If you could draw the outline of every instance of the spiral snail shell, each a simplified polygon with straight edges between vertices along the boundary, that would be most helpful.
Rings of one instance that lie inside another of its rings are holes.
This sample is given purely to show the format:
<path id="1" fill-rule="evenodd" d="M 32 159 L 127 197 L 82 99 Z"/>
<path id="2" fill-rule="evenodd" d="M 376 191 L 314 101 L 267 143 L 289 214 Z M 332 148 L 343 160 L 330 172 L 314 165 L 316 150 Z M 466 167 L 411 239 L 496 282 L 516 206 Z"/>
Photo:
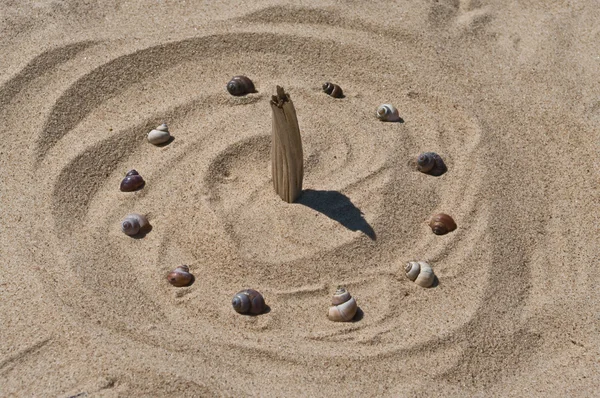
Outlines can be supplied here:
<path id="1" fill-rule="evenodd" d="M 172 272 L 168 273 L 167 279 L 170 284 L 177 287 L 184 287 L 189 285 L 192 281 L 194 277 L 189 271 L 189 267 L 186 265 L 176 267 Z"/>
<path id="2" fill-rule="evenodd" d="M 406 264 L 405 270 L 407 278 L 414 282 L 418 285 L 422 287 L 427 288 L 431 286 L 435 280 L 435 276 L 432 269 L 428 263 L 423 261 L 415 262 L 417 261 L 411 261 Z"/>
<path id="3" fill-rule="evenodd" d="M 148 228 L 149 224 L 147 218 L 143 215 L 136 213 L 131 213 L 126 216 L 123 220 L 121 224 L 121 228 L 124 233 L 130 236 L 133 236 L 141 232 L 143 232 Z"/>
<path id="4" fill-rule="evenodd" d="M 376 115 L 378 119 L 382 121 L 393 122 L 399 121 L 400 119 L 398 111 L 393 105 L 389 104 L 381 104 L 377 109 Z"/>
<path id="5" fill-rule="evenodd" d="M 121 182 L 120 186 L 120 190 L 124 192 L 129 192 L 137 190 L 144 186 L 145 182 L 141 175 L 137 171 L 133 169 L 128 172 L 125 177 Z"/>
<path id="6" fill-rule="evenodd" d="M 439 176 L 446 172 L 447 168 L 441 157 L 435 152 L 424 152 L 419 155 L 417 159 L 417 169 L 425 174 L 429 174 L 435 176 Z"/>
<path id="7" fill-rule="evenodd" d="M 434 234 L 439 235 L 443 235 L 453 231 L 458 227 L 452 217 L 444 213 L 440 213 L 433 216 L 430 221 L 429 225 L 431 228 Z"/>
<path id="8" fill-rule="evenodd" d="M 158 145 L 168 142 L 170 140 L 171 136 L 168 130 L 167 124 L 164 123 L 152 130 L 148 134 L 147 139 L 151 144 Z"/>
<path id="9" fill-rule="evenodd" d="M 324 92 L 335 98 L 340 98 L 344 97 L 342 89 L 339 85 L 333 83 L 327 82 L 323 84 L 322 88 Z"/>
<path id="10" fill-rule="evenodd" d="M 263 297 L 258 291 L 251 289 L 247 289 L 239 292 L 233 297 L 232 301 L 232 305 L 235 311 L 241 314 L 248 314 L 257 315 L 263 313 L 265 309 L 265 302 Z"/>
<path id="11" fill-rule="evenodd" d="M 245 76 L 239 75 L 241 76 L 235 76 L 229 81 L 227 85 L 227 89 L 230 94 L 234 96 L 242 96 L 247 94 L 256 92 L 253 82 L 249 78 Z"/>
<path id="12" fill-rule="evenodd" d="M 358 307 L 356 301 L 345 288 L 339 287 L 334 294 L 332 301 L 333 306 L 329 308 L 328 317 L 331 321 L 338 322 L 344 322 L 351 321 L 356 314 Z"/>

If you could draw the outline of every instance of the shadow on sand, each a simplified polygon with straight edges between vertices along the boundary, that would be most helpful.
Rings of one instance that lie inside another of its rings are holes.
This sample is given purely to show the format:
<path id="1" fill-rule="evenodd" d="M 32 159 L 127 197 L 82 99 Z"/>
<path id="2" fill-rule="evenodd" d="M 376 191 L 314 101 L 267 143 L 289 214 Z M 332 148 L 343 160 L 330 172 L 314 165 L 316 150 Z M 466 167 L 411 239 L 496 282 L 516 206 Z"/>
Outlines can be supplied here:
<path id="1" fill-rule="evenodd" d="M 309 207 L 340 223 L 345 227 L 353 231 L 361 231 L 372 240 L 376 240 L 376 235 L 373 229 L 364 218 L 362 213 L 351 201 L 348 197 L 337 191 L 332 191 L 312 190 L 308 189 L 303 191 L 296 203 Z"/>

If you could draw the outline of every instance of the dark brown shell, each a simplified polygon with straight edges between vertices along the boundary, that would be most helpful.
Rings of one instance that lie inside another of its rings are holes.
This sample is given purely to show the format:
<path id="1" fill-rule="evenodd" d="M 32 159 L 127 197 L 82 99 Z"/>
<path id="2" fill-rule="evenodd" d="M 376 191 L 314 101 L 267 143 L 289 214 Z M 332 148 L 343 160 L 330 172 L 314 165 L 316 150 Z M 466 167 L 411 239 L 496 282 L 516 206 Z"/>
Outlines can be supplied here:
<path id="1" fill-rule="evenodd" d="M 418 156 L 417 161 L 417 169 L 422 172 L 428 174 L 435 176 L 439 176 L 443 174 L 448 170 L 443 160 L 437 153 L 433 152 L 424 152 Z"/>
<path id="2" fill-rule="evenodd" d="M 126 176 L 121 182 L 120 186 L 120 190 L 124 192 L 128 192 L 135 191 L 143 187 L 145 183 L 144 179 L 139 174 L 136 170 L 130 170 L 126 175 Z"/>
<path id="3" fill-rule="evenodd" d="M 189 271 L 189 267 L 185 265 L 179 266 L 174 270 L 168 274 L 167 278 L 168 282 L 174 286 L 179 287 L 183 287 L 187 286 L 191 283 L 193 279 L 193 275 Z"/>
<path id="4" fill-rule="evenodd" d="M 263 297 L 258 291 L 251 289 L 247 289 L 237 293 L 232 300 L 232 305 L 235 311 L 242 314 L 248 314 L 257 315 L 263 313 L 265 309 L 265 302 Z"/>
<path id="5" fill-rule="evenodd" d="M 242 96 L 251 93 L 255 93 L 256 91 L 253 83 L 248 77 L 239 75 L 241 76 L 235 76 L 229 81 L 227 85 L 227 89 L 230 94 L 234 96 Z"/>
<path id="6" fill-rule="evenodd" d="M 452 217 L 444 213 L 440 213 L 433 216 L 429 224 L 434 234 L 439 235 L 443 235 L 453 231 L 458 227 Z"/>
<path id="7" fill-rule="evenodd" d="M 344 97 L 342 89 L 339 85 L 328 82 L 325 82 L 322 87 L 324 92 L 335 98 L 340 98 Z"/>

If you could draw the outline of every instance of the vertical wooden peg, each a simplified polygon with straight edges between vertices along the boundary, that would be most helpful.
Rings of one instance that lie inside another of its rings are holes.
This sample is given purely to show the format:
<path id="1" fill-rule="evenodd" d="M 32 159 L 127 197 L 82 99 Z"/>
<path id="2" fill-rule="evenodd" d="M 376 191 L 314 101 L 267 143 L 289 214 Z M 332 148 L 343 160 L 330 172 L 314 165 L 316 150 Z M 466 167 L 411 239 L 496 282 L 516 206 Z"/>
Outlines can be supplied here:
<path id="1" fill-rule="evenodd" d="M 271 150 L 272 172 L 273 182 L 276 193 L 286 202 L 291 203 L 295 201 L 302 192 L 303 170 L 303 154 L 301 138 L 298 123 L 294 106 L 289 95 L 285 93 L 283 87 L 277 86 L 277 95 L 272 96 L 271 105 L 273 115 L 272 142 Z"/>

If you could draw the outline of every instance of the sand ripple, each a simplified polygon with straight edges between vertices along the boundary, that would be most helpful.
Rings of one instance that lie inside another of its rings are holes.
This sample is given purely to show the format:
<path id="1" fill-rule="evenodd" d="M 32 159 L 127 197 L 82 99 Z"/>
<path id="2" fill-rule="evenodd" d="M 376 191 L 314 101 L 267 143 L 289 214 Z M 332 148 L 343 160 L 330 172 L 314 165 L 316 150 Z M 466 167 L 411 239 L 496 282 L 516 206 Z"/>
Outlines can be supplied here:
<path id="1" fill-rule="evenodd" d="M 165 352 L 184 363 L 223 354 L 222 369 L 234 357 L 231 373 L 259 357 L 267 369 L 287 365 L 308 373 L 328 371 L 332 366 L 371 367 L 380 379 L 405 380 L 399 368 L 428 369 L 425 376 L 451 383 L 472 374 L 477 380 L 496 381 L 504 368 L 525 361 L 542 343 L 540 334 L 529 326 L 532 286 L 547 277 L 537 266 L 560 226 L 541 214 L 559 212 L 548 192 L 560 186 L 527 173 L 539 160 L 512 136 L 520 127 L 509 121 L 503 136 L 488 105 L 480 109 L 449 80 L 432 84 L 429 76 L 439 76 L 440 66 L 424 58 L 407 60 L 409 30 L 384 28 L 373 21 L 347 18 L 328 10 L 276 6 L 253 11 L 242 17 L 251 28 L 244 32 L 221 32 L 158 43 L 131 51 L 105 51 L 119 45 L 110 41 L 82 41 L 41 53 L 2 86 L 2 98 L 12 98 L 1 110 L 10 125 L 34 109 L 16 107 L 18 98 L 33 98 L 45 107 L 31 128 L 32 142 L 16 140 L 13 145 L 31 164 L 31 174 L 39 180 L 39 189 L 23 194 L 30 218 L 42 220 L 36 236 L 44 241 L 44 272 L 68 315 L 160 354 Z M 268 102 L 276 84 L 284 85 L 296 104 L 305 152 L 305 191 L 296 205 L 285 204 L 272 191 L 269 155 L 271 117 Z M 453 21 L 452 34 L 479 40 L 493 20 L 489 9 L 461 10 L 448 5 L 431 7 L 428 22 Z M 346 285 L 360 303 L 356 321 L 341 326 L 325 319 L 329 298 L 337 285 Z M 252 319 L 232 312 L 230 297 L 245 286 L 264 292 L 270 311 Z M 401 273 L 406 260 L 429 259 L 439 279 L 439 285 L 428 290 L 416 288 Z M 438 151 L 450 170 L 438 179 L 414 171 L 414 159 L 421 151 Z M 153 230 L 141 239 L 132 239 L 120 233 L 119 220 L 132 211 L 148 214 Z M 254 79 L 258 92 L 243 98 L 231 98 L 223 88 L 229 77 L 242 72 Z M 190 288 L 174 289 L 164 281 L 169 269 L 188 263 L 197 280 Z M 451 213 L 459 228 L 448 236 L 433 236 L 426 222 L 435 212 Z M 164 120 L 168 123 L 175 140 L 162 148 L 147 144 L 145 134 Z M 235 380 L 222 379 L 217 383 L 201 377 L 188 387 L 200 394 L 237 389 Z M 119 193 L 118 183 L 131 167 L 142 173 L 147 185 L 136 193 Z M 379 123 L 374 116 L 376 106 L 391 101 L 400 111 L 404 123 Z M 570 154 L 557 151 L 561 144 L 546 142 L 535 147 L 553 153 L 555 164 L 544 164 L 550 170 L 570 161 Z M 337 101 L 319 91 L 326 79 L 341 84 L 347 97 Z M 277 30 L 287 24 L 322 27 L 323 31 Z M 503 113 L 517 112 L 509 103 L 503 103 Z M 393 50 L 380 48 L 381 40 L 389 41 Z M 589 129 L 571 122 L 574 130 L 585 132 Z M 177 346 L 163 336 L 177 336 Z M 352 34 L 361 40 L 343 40 Z"/>

